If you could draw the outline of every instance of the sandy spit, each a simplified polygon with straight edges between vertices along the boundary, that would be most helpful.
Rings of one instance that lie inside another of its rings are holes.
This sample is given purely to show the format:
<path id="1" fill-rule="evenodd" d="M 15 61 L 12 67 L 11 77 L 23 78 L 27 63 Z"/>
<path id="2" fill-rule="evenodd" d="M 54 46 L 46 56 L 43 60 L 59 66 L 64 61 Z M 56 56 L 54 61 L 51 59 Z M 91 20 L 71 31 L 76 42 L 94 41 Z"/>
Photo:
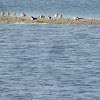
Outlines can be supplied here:
<path id="1" fill-rule="evenodd" d="M 13 17 L 7 16 L 9 17 L 5 16 L 0 16 L 0 23 L 3 24 L 65 24 L 80 25 L 100 25 L 100 20 L 92 19 L 86 20 L 88 19 L 81 19 L 77 20 L 68 18 L 64 19 L 65 18 L 54 18 L 50 19 L 44 18 L 38 18 L 34 20 L 31 20 L 30 17 Z"/>

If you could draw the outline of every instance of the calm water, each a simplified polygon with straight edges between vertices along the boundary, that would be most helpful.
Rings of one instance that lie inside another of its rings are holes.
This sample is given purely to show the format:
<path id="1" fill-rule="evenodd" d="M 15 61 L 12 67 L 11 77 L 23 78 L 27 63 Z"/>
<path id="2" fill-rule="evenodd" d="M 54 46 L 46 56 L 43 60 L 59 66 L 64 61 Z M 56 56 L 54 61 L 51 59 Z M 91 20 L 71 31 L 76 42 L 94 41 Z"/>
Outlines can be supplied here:
<path id="1" fill-rule="evenodd" d="M 99 100 L 100 98 L 100 33 L 100 26 L 90 26 L 68 25 L 27 25 L 21 24 L 23 25 L 11 24 L 0 24 L 0 100 Z"/>
<path id="2" fill-rule="evenodd" d="M 57 11 L 58 13 L 63 15 L 63 17 L 68 18 L 72 18 L 76 16 L 85 18 L 89 19 L 93 18 L 92 19 L 96 18 L 94 19 L 100 19 L 100 0 L 0 0 L 0 12 L 3 11 L 5 11 L 5 14 L 8 10 L 12 16 L 12 12 L 14 12 L 14 10 L 17 14 L 17 16 L 21 16 L 20 15 L 23 11 L 27 16 L 31 16 L 31 15 L 35 17 L 37 17 L 42 14 L 46 16 L 46 17 L 49 16 L 54 17 L 54 15 Z"/>
<path id="3" fill-rule="evenodd" d="M 75 25 L 37 25 L 19 24 L 21 25 L 15 24 L 0 24 L 0 100 L 100 100 L 100 26 Z M 75 16 L 92 19 L 97 18 L 95 19 L 100 19 L 100 0 L 0 0 L 0 12 L 4 10 L 5 14 L 8 10 L 10 12 L 12 17 L 12 12 L 16 12 L 18 17 L 23 11 L 27 15 L 36 17 L 42 14 L 46 16 L 50 16 L 53 17 L 56 12 L 63 14 L 63 17 L 68 18 L 72 18 Z"/>

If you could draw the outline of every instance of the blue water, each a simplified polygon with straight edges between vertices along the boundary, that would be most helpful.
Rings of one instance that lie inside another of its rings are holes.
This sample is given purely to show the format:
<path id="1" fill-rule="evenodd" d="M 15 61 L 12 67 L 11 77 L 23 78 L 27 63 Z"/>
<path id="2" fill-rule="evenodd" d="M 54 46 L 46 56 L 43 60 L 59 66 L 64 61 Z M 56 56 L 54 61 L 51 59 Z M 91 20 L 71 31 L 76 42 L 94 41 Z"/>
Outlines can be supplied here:
<path id="1" fill-rule="evenodd" d="M 17 14 L 17 16 L 21 16 L 19 15 L 24 12 L 27 16 L 32 16 L 37 17 L 42 14 L 46 16 L 46 17 L 49 16 L 54 17 L 54 15 L 57 11 L 58 14 L 62 14 L 64 18 L 71 18 L 75 17 L 79 16 L 77 17 L 82 17 L 88 19 L 100 19 L 100 0 L 0 0 L 0 12 L 3 11 L 6 13 L 8 10 L 11 14 L 12 17 L 12 12 L 14 12 L 14 10 Z"/>
<path id="2" fill-rule="evenodd" d="M 80 25 L 42 25 L 14 24 L 0 24 L 0 100 L 99 100 L 100 98 L 100 33 L 100 26 L 96 26 L 90 25 L 91 26 L 84 25 L 78 26 Z"/>
<path id="3" fill-rule="evenodd" d="M 100 25 L 97 26 L 93 25 L 47 25 L 15 24 L 0 24 L 0 100 L 100 100 Z M 53 17 L 56 12 L 63 15 L 64 18 L 72 18 L 76 16 L 81 17 L 88 19 L 100 19 L 100 0 L 0 0 L 0 12 L 4 10 L 5 14 L 8 10 L 10 12 L 10 16 L 12 16 L 12 12 L 16 11 L 18 17 L 23 12 L 28 16 L 32 16 L 36 17 L 42 14 L 46 16 L 50 16 Z"/>

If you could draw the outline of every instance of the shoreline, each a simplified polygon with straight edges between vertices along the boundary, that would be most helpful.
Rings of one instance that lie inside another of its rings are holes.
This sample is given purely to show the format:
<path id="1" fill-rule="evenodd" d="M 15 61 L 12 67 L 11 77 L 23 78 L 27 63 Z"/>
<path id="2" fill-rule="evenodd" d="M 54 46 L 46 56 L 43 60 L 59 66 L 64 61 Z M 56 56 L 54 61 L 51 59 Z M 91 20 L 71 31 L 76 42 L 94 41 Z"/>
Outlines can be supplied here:
<path id="1" fill-rule="evenodd" d="M 34 20 L 31 20 L 30 17 L 18 17 L 4 16 L 0 16 L 0 24 L 64 24 L 71 25 L 69 24 L 74 25 L 100 25 L 100 20 L 92 19 L 81 19 L 75 20 L 77 19 L 63 18 L 50 18 L 52 19 L 44 18 L 38 18 Z"/>

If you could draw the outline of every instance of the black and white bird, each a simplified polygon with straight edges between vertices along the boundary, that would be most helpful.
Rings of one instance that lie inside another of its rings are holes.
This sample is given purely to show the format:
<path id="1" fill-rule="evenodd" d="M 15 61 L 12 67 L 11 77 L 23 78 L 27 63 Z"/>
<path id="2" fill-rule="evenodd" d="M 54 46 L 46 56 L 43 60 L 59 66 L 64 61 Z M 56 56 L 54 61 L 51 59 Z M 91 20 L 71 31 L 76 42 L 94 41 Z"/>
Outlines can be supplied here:
<path id="1" fill-rule="evenodd" d="M 48 15 L 48 19 L 51 19 L 50 15 L 49 17 Z"/>
<path id="2" fill-rule="evenodd" d="M 31 20 L 34 20 L 38 18 L 34 18 L 36 17 L 31 16 Z"/>

